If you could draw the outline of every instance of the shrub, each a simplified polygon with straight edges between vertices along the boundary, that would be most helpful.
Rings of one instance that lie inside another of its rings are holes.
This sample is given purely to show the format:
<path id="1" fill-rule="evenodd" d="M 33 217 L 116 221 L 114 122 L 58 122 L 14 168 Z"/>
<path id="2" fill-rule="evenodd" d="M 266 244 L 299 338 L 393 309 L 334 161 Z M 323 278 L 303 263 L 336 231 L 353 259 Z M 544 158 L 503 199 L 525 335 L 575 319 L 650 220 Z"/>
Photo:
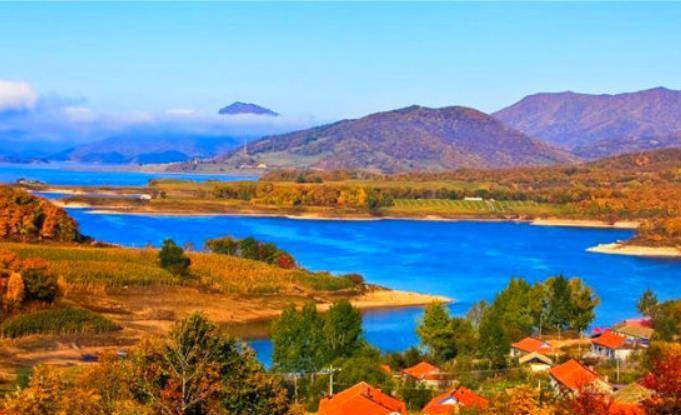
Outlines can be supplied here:
<path id="1" fill-rule="evenodd" d="M 351 281 L 354 285 L 360 285 L 364 283 L 365 281 L 363 276 L 359 274 L 355 273 L 350 273 L 352 274 L 347 274 L 342 277 L 349 279 L 347 280 Z"/>
<path id="2" fill-rule="evenodd" d="M 190 265 L 191 261 L 184 253 L 184 250 L 175 244 L 175 242 L 170 239 L 166 239 L 161 250 L 159 252 L 159 259 L 161 267 L 176 275 L 185 276 L 188 274 L 188 269 Z"/>
<path id="3" fill-rule="evenodd" d="M 57 297 L 59 292 L 57 276 L 48 271 L 46 261 L 34 259 L 25 261 L 25 267 L 21 273 L 23 280 L 25 291 L 25 301 L 42 301 L 48 303 L 52 303 Z"/>
<path id="4" fill-rule="evenodd" d="M 54 307 L 27 314 L 20 314 L 3 322 L 0 326 L 0 335 L 7 337 L 14 338 L 32 334 L 61 334 L 84 333 L 103 333 L 118 330 L 121 328 L 113 322 L 93 312 L 83 309 L 64 306 L 59 307 Z"/>

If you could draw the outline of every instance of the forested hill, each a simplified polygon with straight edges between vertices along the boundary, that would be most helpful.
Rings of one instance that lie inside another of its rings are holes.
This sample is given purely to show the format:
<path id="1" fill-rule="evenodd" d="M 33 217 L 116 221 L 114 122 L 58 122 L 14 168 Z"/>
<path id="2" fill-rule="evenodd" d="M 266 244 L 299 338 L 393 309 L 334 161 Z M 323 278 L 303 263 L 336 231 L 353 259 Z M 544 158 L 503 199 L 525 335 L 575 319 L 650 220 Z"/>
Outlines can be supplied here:
<path id="1" fill-rule="evenodd" d="M 323 169 L 362 169 L 385 172 L 424 170 L 437 171 L 461 168 L 506 167 L 522 165 L 544 165 L 569 162 L 576 160 L 571 155 L 508 127 L 492 117 L 474 109 L 456 106 L 437 109 L 418 106 L 413 106 L 396 110 L 372 114 L 359 119 L 346 120 L 318 127 L 286 134 L 266 137 L 248 144 L 246 157 L 242 150 L 234 150 L 216 161 L 235 167 L 264 163 L 269 167 L 311 167 Z"/>
<path id="2" fill-rule="evenodd" d="M 68 215 L 66 211 L 52 204 L 48 200 L 31 195 L 23 190 L 0 185 L 0 239 L 27 241 L 46 241 L 77 242 L 86 239 L 80 234 L 76 221 Z"/>
<path id="3" fill-rule="evenodd" d="M 674 140 L 674 135 L 681 131 L 681 92 L 660 87 L 636 92 L 611 95 L 607 94 L 597 95 L 570 92 L 552 93 L 540 93 L 528 96 L 516 103 L 493 114 L 497 119 L 518 130 L 551 143 L 574 151 L 581 157 L 594 158 L 634 151 L 672 146 L 681 144 L 679 140 Z"/>

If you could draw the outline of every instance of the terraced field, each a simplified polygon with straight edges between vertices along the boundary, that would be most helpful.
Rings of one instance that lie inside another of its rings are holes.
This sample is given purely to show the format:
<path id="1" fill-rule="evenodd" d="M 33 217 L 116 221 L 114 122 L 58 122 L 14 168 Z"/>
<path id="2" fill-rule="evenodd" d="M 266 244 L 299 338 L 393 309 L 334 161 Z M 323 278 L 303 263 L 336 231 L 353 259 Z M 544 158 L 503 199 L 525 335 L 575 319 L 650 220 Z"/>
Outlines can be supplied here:
<path id="1" fill-rule="evenodd" d="M 562 211 L 562 207 L 558 205 L 544 204 L 538 203 L 531 201 L 505 201 L 483 200 L 482 201 L 470 200 L 432 199 L 395 199 L 393 207 L 386 209 L 387 212 L 398 213 L 421 213 L 426 214 L 430 213 L 454 215 L 479 215 L 502 214 L 543 215 L 556 214 Z"/>

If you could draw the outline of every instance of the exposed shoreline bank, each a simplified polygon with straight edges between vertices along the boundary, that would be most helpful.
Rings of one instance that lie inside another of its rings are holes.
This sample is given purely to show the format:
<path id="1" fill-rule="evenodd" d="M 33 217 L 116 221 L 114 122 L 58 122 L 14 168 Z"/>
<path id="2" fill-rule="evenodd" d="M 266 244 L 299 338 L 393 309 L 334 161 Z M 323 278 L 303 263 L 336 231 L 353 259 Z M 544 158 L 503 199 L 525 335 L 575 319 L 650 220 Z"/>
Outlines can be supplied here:
<path id="1" fill-rule="evenodd" d="M 601 244 L 588 248 L 587 251 L 596 253 L 622 255 L 657 258 L 672 258 L 681 259 L 681 249 L 674 247 L 655 247 L 631 245 L 620 243 L 608 243 L 604 244 Z"/>

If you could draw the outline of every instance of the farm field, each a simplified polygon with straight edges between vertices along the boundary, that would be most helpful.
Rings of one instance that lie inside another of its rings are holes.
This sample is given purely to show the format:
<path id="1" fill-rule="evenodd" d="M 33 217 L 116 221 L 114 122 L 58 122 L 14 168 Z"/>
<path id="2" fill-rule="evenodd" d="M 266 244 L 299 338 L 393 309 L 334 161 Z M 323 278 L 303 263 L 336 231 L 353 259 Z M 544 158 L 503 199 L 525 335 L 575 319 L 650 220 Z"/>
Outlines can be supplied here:
<path id="1" fill-rule="evenodd" d="M 413 214 L 420 213 L 425 214 L 430 213 L 450 215 L 483 215 L 506 214 L 535 215 L 545 215 L 558 214 L 563 212 L 565 209 L 557 205 L 537 203 L 532 201 L 523 201 L 463 200 L 439 199 L 395 199 L 393 207 L 386 208 L 385 211 L 389 213 L 406 213 Z"/>

